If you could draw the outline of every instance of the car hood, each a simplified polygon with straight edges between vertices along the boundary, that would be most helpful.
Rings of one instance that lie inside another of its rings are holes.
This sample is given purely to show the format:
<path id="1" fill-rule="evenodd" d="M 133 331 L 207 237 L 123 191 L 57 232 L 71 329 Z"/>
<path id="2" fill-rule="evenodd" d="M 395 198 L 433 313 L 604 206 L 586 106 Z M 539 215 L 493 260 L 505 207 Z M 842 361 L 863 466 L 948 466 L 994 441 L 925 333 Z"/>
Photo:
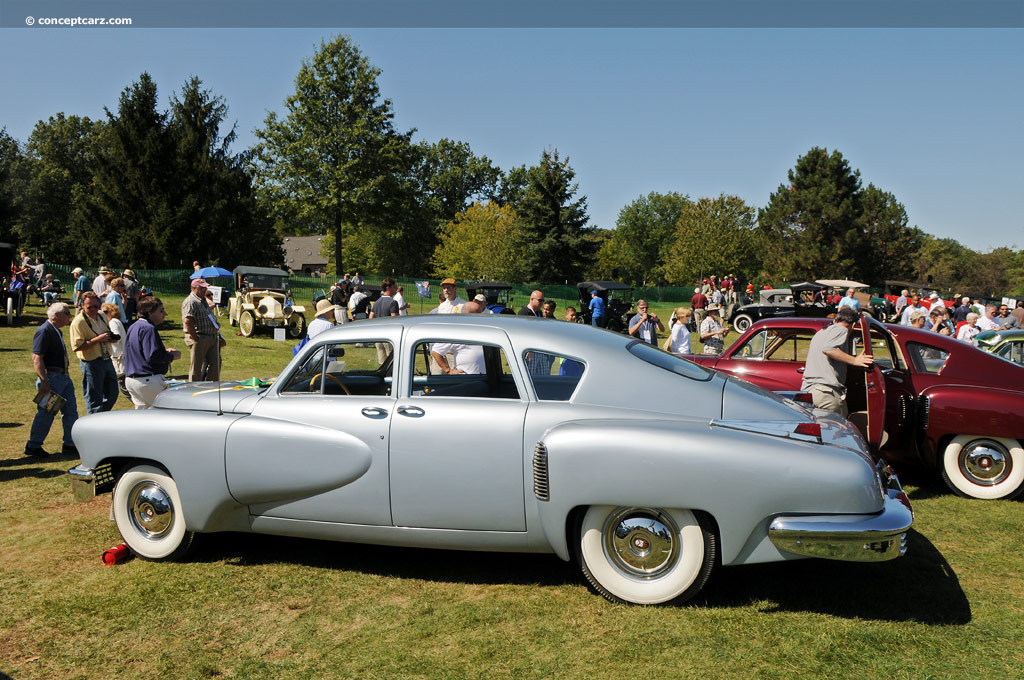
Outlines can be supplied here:
<path id="1" fill-rule="evenodd" d="M 249 414 L 269 385 L 250 380 L 243 382 L 192 382 L 170 387 L 161 393 L 154 402 L 154 408 L 199 411 L 238 413 Z"/>

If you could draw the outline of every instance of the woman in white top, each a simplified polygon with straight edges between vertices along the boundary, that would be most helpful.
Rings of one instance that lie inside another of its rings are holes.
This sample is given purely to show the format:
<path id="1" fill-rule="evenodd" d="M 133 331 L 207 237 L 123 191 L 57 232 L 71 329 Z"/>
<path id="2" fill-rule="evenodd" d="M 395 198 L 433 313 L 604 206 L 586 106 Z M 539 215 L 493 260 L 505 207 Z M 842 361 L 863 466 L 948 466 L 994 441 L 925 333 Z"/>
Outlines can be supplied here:
<path id="1" fill-rule="evenodd" d="M 665 347 L 668 351 L 674 354 L 692 354 L 690 335 L 687 325 L 690 321 L 692 313 L 691 309 L 683 307 L 678 307 L 675 312 L 676 323 L 672 327 L 671 332 Z"/>
<path id="2" fill-rule="evenodd" d="M 957 339 L 971 344 L 977 346 L 976 337 L 980 331 L 977 325 L 979 314 L 972 312 L 966 316 L 966 322 L 959 330 L 956 337 Z"/>
<path id="3" fill-rule="evenodd" d="M 127 394 L 127 390 L 125 386 L 124 345 L 127 331 L 121 318 L 121 310 L 115 303 L 105 302 L 101 306 L 101 310 L 106 316 L 111 333 L 120 336 L 118 340 L 109 344 L 112 362 L 116 372 L 119 387 L 122 393 Z"/>

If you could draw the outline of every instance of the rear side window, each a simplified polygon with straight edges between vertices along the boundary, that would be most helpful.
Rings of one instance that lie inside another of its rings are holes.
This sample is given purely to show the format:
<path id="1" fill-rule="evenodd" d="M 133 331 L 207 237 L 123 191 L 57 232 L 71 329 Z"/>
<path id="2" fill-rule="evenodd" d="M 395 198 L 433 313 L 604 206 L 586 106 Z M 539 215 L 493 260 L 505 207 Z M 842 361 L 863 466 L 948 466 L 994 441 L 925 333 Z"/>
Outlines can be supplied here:
<path id="1" fill-rule="evenodd" d="M 585 364 L 577 360 L 559 355 L 532 350 L 523 353 L 524 364 L 527 369 L 527 373 L 532 383 L 538 399 L 544 401 L 566 401 L 570 400 L 578 385 L 585 370 Z"/>
<path id="2" fill-rule="evenodd" d="M 918 372 L 936 374 L 940 373 L 949 356 L 949 353 L 941 349 L 918 343 L 908 343 L 907 348 L 910 355 L 910 360 Z"/>
<path id="3" fill-rule="evenodd" d="M 627 346 L 627 350 L 633 355 L 646 362 L 682 376 L 699 381 L 709 381 L 713 375 L 712 371 L 703 367 L 664 351 L 645 342 L 637 341 Z"/>

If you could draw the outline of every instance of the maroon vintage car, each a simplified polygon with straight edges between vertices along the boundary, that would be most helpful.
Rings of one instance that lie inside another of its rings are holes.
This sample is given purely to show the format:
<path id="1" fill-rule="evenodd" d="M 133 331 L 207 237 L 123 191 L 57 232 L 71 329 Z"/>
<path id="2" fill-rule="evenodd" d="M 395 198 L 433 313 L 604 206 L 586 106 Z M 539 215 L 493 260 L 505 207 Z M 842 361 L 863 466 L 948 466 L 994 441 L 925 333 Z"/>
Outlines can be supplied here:
<path id="1" fill-rule="evenodd" d="M 859 427 L 870 445 L 890 462 L 917 461 L 938 469 L 951 490 L 961 496 L 983 499 L 1009 499 L 1024 492 L 1024 367 L 944 335 L 863 318 L 860 330 L 853 335 L 855 353 L 866 343 L 875 360 L 872 370 L 849 369 L 847 379 L 847 399 L 851 420 Z M 778 318 L 759 321 L 742 334 L 720 357 L 695 355 L 693 361 L 742 378 L 773 391 L 799 391 L 808 347 L 815 332 L 832 322 L 828 319 Z"/>

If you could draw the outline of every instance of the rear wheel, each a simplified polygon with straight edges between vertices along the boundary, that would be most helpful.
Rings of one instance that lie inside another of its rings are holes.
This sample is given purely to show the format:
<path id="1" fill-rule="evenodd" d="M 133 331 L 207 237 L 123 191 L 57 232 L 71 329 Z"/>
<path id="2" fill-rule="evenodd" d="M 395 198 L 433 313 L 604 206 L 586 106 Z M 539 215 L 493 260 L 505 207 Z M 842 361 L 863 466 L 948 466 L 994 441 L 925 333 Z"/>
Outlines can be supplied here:
<path id="1" fill-rule="evenodd" d="M 574 548 L 583 574 L 596 591 L 613 602 L 640 604 L 682 603 L 701 591 L 716 564 L 717 542 L 709 520 L 690 510 L 605 506 L 592 506 L 583 514 Z"/>
<path id="2" fill-rule="evenodd" d="M 753 324 L 753 320 L 751 316 L 744 313 L 736 316 L 733 320 L 733 328 L 739 333 L 743 333 Z"/>
<path id="3" fill-rule="evenodd" d="M 245 337 L 251 337 L 255 331 L 255 319 L 253 313 L 247 310 L 240 314 L 238 324 L 241 335 Z"/>
<path id="4" fill-rule="evenodd" d="M 1017 440 L 1004 438 L 967 435 L 958 435 L 946 447 L 940 460 L 942 479 L 955 494 L 964 497 L 990 500 L 1015 498 L 1024 492 L 1024 449 Z"/>
<path id="5" fill-rule="evenodd" d="M 195 534 L 186 528 L 179 494 L 174 480 L 164 471 L 150 465 L 140 465 L 130 469 L 122 475 L 114 489 L 112 505 L 115 522 L 122 537 L 133 553 L 143 559 L 154 561 L 167 561 L 179 559 L 185 555 L 193 544 Z"/>
<path id="6" fill-rule="evenodd" d="M 9 327 L 13 325 L 14 305 L 14 301 L 12 296 L 8 295 L 6 299 L 6 322 Z"/>

